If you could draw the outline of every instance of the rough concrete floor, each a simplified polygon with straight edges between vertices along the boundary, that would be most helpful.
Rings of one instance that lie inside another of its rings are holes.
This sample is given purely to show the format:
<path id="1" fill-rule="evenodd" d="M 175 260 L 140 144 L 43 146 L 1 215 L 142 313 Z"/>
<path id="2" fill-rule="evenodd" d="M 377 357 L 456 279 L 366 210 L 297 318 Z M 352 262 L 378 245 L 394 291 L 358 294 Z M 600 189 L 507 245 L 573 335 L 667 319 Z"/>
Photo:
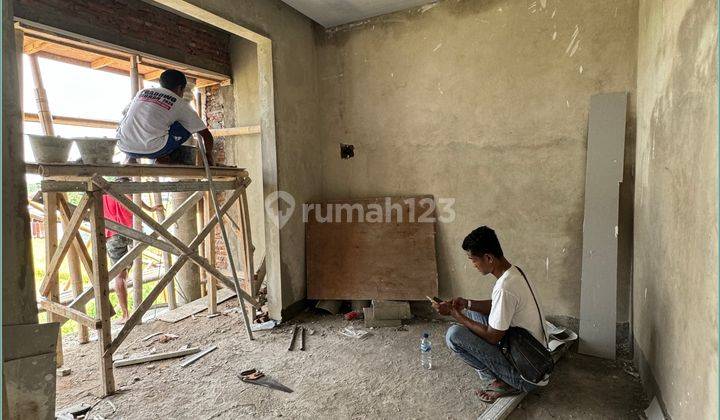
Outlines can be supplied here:
<path id="1" fill-rule="evenodd" d="M 305 314 L 287 325 L 276 327 L 274 331 L 256 333 L 256 341 L 249 343 L 236 313 L 209 319 L 201 315 L 173 324 L 158 321 L 136 327 L 117 354 L 136 355 L 154 348 L 159 352 L 174 350 L 186 344 L 203 347 L 217 345 L 218 349 L 189 367 L 180 368 L 180 358 L 115 369 L 118 394 L 100 401 L 96 343 L 79 346 L 71 335 L 65 339 L 65 366 L 72 369 L 71 375 L 58 378 L 58 409 L 84 401 L 96 405 L 91 413 L 109 419 L 160 418 L 187 418 L 200 419 L 250 417 L 271 418 L 431 418 L 466 419 L 475 418 L 486 408 L 472 393 L 480 382 L 474 372 L 449 353 L 442 338 L 449 323 L 441 320 L 414 320 L 399 330 L 395 328 L 375 329 L 367 340 L 359 341 L 339 335 L 338 331 L 349 324 L 361 327 L 362 321 L 347 322 L 339 316 Z M 645 406 L 640 385 L 634 377 L 624 372 L 620 363 L 604 362 L 572 353 L 559 363 L 553 382 L 544 391 L 528 396 L 512 418 L 637 418 L 637 413 Z M 288 394 L 242 383 L 237 376 L 238 371 L 253 367 L 258 368 L 296 392 Z M 423 331 L 431 332 L 435 368 L 430 371 L 420 369 L 418 345 Z M 298 322 L 315 332 L 307 337 L 307 351 L 287 352 L 293 324 Z M 148 345 L 141 338 L 158 331 L 180 335 L 176 340 Z M 236 306 L 235 300 L 221 305 L 221 309 Z"/>

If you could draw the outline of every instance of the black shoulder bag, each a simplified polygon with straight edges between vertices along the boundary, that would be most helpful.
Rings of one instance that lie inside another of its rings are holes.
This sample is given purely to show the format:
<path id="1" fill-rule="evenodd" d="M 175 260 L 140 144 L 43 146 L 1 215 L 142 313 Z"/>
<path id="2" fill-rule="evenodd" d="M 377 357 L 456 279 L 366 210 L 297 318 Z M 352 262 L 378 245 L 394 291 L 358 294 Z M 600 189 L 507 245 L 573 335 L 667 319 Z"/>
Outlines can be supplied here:
<path id="1" fill-rule="evenodd" d="M 522 270 L 516 266 L 525 280 L 536 304 L 546 344 L 540 343 L 530 332 L 523 328 L 519 327 L 510 327 L 501 340 L 498 345 L 502 353 L 507 360 L 520 374 L 522 379 L 533 384 L 537 384 L 548 378 L 554 367 L 554 361 L 550 352 L 547 348 L 547 337 L 545 330 L 544 321 L 541 314 L 537 300 L 527 278 Z"/>

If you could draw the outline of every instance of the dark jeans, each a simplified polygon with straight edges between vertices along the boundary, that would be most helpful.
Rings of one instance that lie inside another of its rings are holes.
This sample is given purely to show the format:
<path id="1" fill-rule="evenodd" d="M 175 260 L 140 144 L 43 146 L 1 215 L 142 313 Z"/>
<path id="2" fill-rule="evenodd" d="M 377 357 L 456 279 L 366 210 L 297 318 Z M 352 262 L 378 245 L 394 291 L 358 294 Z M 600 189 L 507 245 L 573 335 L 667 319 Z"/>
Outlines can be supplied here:
<path id="1" fill-rule="evenodd" d="M 131 153 L 126 153 L 129 157 L 136 158 L 143 158 L 154 159 L 172 154 L 178 150 L 182 144 L 186 142 L 192 135 L 186 128 L 176 121 L 170 127 L 168 131 L 168 138 L 164 147 L 157 152 L 145 154 Z"/>
<path id="2" fill-rule="evenodd" d="M 500 379 L 515 388 L 526 392 L 534 390 L 538 387 L 523 380 L 517 370 L 505 359 L 498 346 L 487 342 L 462 325 L 454 324 L 448 330 L 446 334 L 446 342 L 448 347 L 467 364 L 474 368 L 483 379 Z M 488 325 L 488 317 L 478 312 L 466 310 L 466 315 L 475 321 L 482 324 Z"/>

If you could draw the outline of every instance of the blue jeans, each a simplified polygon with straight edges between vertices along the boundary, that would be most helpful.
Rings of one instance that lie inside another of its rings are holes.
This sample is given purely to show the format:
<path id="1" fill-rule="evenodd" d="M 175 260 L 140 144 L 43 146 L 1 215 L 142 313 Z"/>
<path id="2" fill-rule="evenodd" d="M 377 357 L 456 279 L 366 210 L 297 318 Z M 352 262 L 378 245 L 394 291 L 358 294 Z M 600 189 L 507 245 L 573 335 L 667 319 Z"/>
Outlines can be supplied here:
<path id="1" fill-rule="evenodd" d="M 476 335 L 465 326 L 454 324 L 448 330 L 446 334 L 446 341 L 448 348 L 469 365 L 477 371 L 481 378 L 489 380 L 498 378 L 516 389 L 528 392 L 538 387 L 523 380 L 517 370 L 505 359 L 498 346 L 487 342 L 482 338 Z M 478 312 L 467 310 L 466 315 L 477 323 L 488 325 L 488 316 Z"/>
<path id="2" fill-rule="evenodd" d="M 175 121 L 170 127 L 168 131 L 168 138 L 166 144 L 157 152 L 145 154 L 135 153 L 126 153 L 129 157 L 154 159 L 168 155 L 172 153 L 176 150 L 193 135 L 183 126 L 179 122 Z"/>

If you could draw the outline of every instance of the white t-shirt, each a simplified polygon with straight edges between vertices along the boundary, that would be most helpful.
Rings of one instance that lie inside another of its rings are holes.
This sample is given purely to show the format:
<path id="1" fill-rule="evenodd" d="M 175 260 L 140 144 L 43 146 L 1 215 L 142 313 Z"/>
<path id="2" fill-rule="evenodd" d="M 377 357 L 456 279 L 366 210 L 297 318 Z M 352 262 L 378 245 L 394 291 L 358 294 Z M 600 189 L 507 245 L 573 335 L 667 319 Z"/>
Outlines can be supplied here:
<path id="1" fill-rule="evenodd" d="M 489 326 L 497 330 L 505 331 L 510 327 L 520 327 L 527 330 L 540 342 L 545 345 L 546 341 L 538 314 L 538 310 L 528 285 L 517 267 L 513 266 L 497 278 L 492 294 L 492 305 L 488 320 Z M 542 307 L 536 290 L 529 281 L 534 293 L 542 312 Z"/>
<path id="2" fill-rule="evenodd" d="M 183 125 L 192 134 L 207 128 L 195 111 L 191 108 L 189 102 L 184 100 L 168 89 L 159 87 L 144 89 L 139 92 L 127 107 L 117 130 L 118 142 L 118 148 L 124 152 L 147 154 L 156 152 L 162 149 L 167 141 L 169 127 L 176 121 Z"/>

